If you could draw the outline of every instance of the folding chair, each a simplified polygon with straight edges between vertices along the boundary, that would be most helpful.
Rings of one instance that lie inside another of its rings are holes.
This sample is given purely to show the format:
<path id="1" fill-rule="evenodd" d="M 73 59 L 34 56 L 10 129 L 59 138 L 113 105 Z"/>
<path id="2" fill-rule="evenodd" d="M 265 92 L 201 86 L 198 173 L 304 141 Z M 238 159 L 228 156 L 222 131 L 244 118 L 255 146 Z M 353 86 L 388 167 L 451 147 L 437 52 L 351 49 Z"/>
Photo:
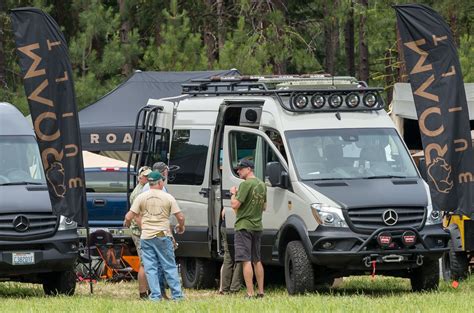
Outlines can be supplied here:
<path id="1" fill-rule="evenodd" d="M 103 262 L 104 266 L 104 272 L 102 276 L 111 281 L 117 282 L 123 280 L 129 280 L 134 279 L 133 273 L 133 268 L 126 265 L 123 259 L 124 245 L 122 244 L 114 244 L 112 234 L 104 231 L 102 234 L 103 238 L 102 242 L 96 243 L 96 247 L 97 251 Z"/>
<path id="2" fill-rule="evenodd" d="M 105 244 L 107 241 L 104 230 L 97 230 L 89 235 L 89 247 L 85 246 L 80 243 L 79 256 L 77 260 L 76 269 L 76 274 L 79 280 L 81 281 L 85 279 L 96 280 L 100 279 L 104 270 L 104 263 L 97 249 L 96 244 Z"/>

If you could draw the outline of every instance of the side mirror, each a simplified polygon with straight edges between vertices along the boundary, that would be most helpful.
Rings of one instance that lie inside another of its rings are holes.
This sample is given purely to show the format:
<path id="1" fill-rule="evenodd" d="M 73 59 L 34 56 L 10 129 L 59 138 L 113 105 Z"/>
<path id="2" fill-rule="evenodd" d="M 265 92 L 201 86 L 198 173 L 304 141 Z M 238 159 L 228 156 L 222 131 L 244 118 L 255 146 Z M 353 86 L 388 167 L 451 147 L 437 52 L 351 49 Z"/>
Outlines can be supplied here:
<path id="1" fill-rule="evenodd" d="M 288 174 L 284 169 L 282 165 L 278 162 L 268 162 L 266 166 L 266 175 L 272 186 L 277 187 L 281 187 L 286 189 L 288 186 L 289 179 L 288 178 Z"/>
<path id="2" fill-rule="evenodd" d="M 419 161 L 418 168 L 422 177 L 426 182 L 427 180 L 427 173 L 426 162 L 425 158 L 420 158 Z"/>

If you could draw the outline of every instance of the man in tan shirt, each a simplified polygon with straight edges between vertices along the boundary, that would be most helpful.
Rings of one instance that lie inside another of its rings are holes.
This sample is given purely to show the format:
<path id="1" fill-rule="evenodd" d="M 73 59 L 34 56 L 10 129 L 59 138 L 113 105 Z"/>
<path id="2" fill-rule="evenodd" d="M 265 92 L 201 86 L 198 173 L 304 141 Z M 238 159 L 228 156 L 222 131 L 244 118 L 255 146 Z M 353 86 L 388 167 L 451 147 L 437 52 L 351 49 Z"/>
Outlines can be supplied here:
<path id="1" fill-rule="evenodd" d="M 179 223 L 176 227 L 177 233 L 181 234 L 185 232 L 184 221 L 184 215 L 180 210 L 174 197 L 162 190 L 164 183 L 163 177 L 158 171 L 154 171 L 148 175 L 148 181 L 150 186 L 150 190 L 137 196 L 125 217 L 124 226 L 129 226 L 132 219 L 139 215 L 141 216 L 141 238 L 142 258 L 149 287 L 151 292 L 150 297 L 151 300 L 158 301 L 162 299 L 160 288 L 157 264 L 160 264 L 164 272 L 166 281 L 171 290 L 172 299 L 178 300 L 183 298 L 180 280 L 176 265 L 169 219 L 173 213 Z"/>

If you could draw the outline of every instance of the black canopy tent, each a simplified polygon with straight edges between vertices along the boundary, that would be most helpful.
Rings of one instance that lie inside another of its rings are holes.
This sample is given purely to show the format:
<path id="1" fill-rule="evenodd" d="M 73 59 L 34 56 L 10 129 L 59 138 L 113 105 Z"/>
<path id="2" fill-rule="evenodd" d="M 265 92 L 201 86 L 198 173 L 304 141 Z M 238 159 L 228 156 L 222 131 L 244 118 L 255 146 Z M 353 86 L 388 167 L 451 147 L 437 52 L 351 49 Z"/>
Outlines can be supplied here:
<path id="1" fill-rule="evenodd" d="M 235 68 L 231 70 L 217 71 L 164 72 L 137 71 L 123 83 L 97 101 L 79 112 L 80 127 L 83 150 L 92 151 L 128 151 L 131 144 L 136 115 L 141 107 L 147 104 L 149 98 L 156 99 L 181 95 L 181 84 L 197 79 L 205 79 L 215 76 L 226 76 L 241 75 Z"/>

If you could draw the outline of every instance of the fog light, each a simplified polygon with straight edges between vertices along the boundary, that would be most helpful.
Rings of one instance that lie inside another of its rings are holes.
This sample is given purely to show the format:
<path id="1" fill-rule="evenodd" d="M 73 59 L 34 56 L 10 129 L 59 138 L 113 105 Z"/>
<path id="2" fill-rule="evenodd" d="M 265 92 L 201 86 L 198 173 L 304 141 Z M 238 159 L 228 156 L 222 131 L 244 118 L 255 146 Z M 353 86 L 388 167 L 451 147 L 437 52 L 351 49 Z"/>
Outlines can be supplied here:
<path id="1" fill-rule="evenodd" d="M 392 237 L 390 233 L 386 232 L 381 232 L 377 237 L 377 241 L 379 245 L 383 248 L 385 248 L 389 247 L 392 242 Z"/>
<path id="2" fill-rule="evenodd" d="M 331 242 L 329 241 L 327 241 L 323 243 L 322 246 L 324 249 L 328 250 L 333 248 L 334 246 L 335 245 Z"/>
<path id="3" fill-rule="evenodd" d="M 402 235 L 402 241 L 405 246 L 408 247 L 412 246 L 416 244 L 416 234 L 412 231 L 405 231 Z"/>

